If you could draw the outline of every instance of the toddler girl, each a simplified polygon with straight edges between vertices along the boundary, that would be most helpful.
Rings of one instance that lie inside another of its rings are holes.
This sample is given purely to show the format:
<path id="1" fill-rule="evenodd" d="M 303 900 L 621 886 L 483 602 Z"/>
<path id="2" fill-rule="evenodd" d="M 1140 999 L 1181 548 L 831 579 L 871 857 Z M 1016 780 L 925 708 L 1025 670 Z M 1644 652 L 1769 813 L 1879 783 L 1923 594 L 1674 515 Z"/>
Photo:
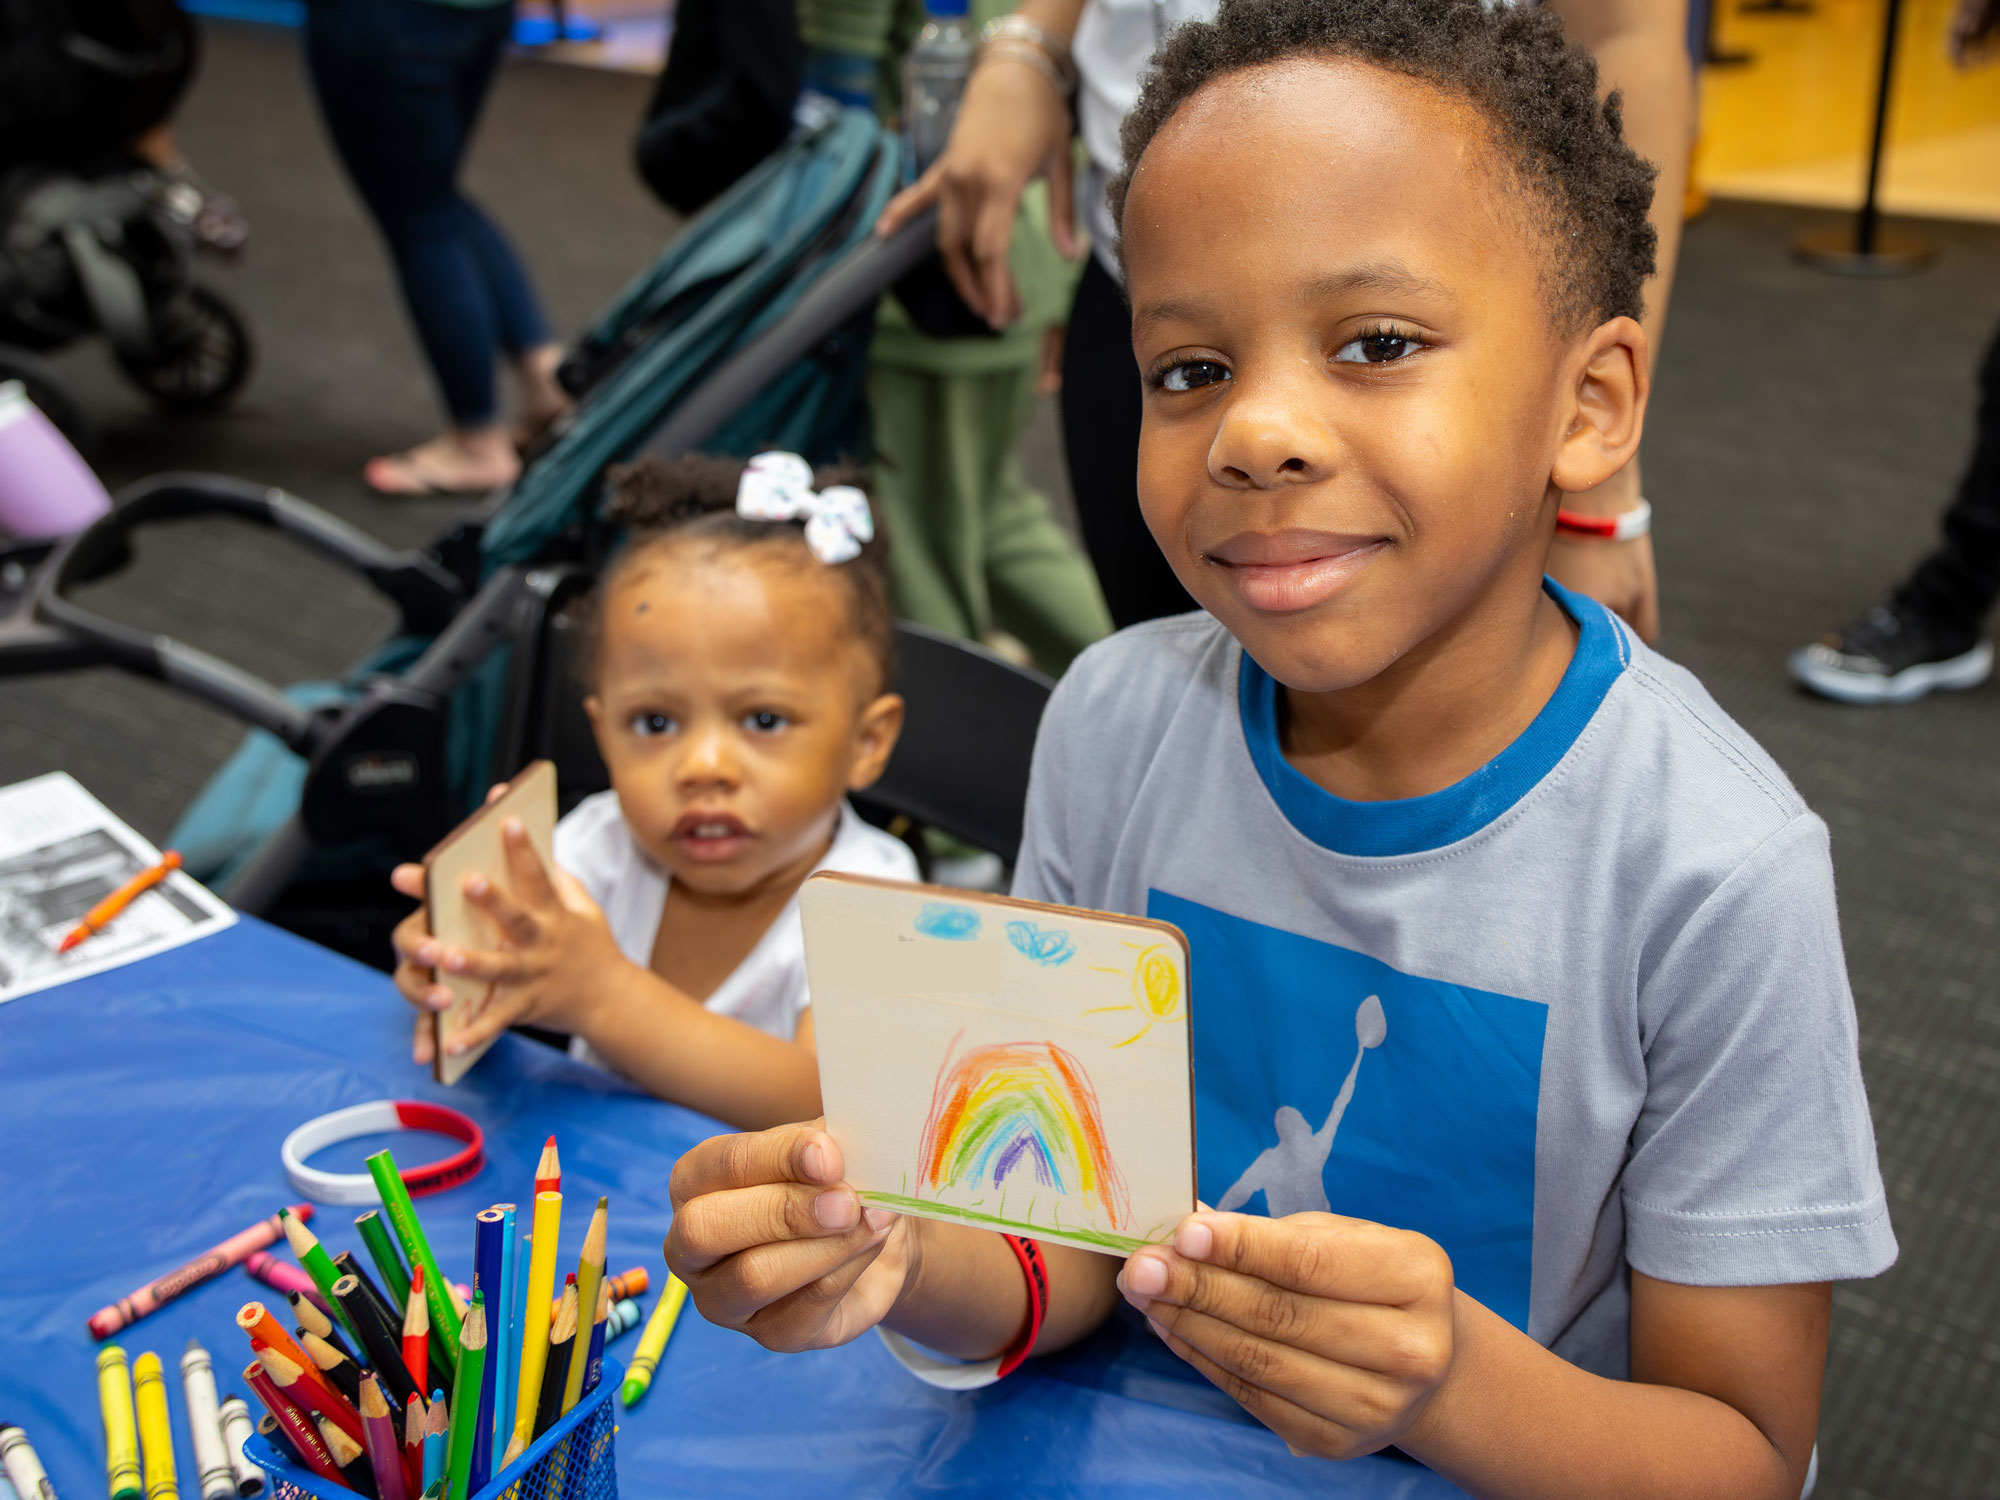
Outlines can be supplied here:
<path id="1" fill-rule="evenodd" d="M 902 726 L 903 701 L 890 692 L 894 637 L 882 563 L 886 549 L 862 491 L 790 454 L 766 453 L 749 462 L 693 456 L 669 465 L 643 463 L 616 474 L 611 516 L 633 527 L 634 539 L 602 578 L 594 603 L 587 711 L 613 787 L 580 803 L 554 831 L 555 871 L 544 871 L 516 822 L 502 828 L 516 888 L 512 899 L 476 875 L 466 892 L 506 936 L 494 951 L 460 951 L 432 940 L 421 908 L 397 929 L 397 986 L 425 1012 L 450 1004 L 434 970 L 486 979 L 494 986 L 477 1016 L 443 1045 L 465 1051 L 510 1025 L 532 1023 L 572 1032 L 574 1054 L 616 1069 L 656 1094 L 746 1128 L 811 1117 L 820 1108 L 796 891 L 818 869 L 914 880 L 916 861 L 903 843 L 861 821 L 844 798 L 879 778 Z M 431 1016 L 416 1025 L 415 1060 L 432 1060 Z M 397 889 L 421 897 L 421 867 L 396 870 Z"/>

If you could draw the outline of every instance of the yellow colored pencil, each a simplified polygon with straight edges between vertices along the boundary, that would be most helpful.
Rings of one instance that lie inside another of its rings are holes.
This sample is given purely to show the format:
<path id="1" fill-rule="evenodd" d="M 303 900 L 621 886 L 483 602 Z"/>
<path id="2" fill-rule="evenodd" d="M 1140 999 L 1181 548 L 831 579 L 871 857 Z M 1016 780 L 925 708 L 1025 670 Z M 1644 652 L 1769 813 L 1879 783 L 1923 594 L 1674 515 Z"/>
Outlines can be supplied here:
<path id="1" fill-rule="evenodd" d="M 600 1196 L 591 1220 L 581 1254 L 577 1276 L 577 1292 L 580 1315 L 578 1350 L 573 1352 L 568 1370 L 560 1412 L 566 1414 L 580 1398 L 587 1360 L 581 1348 L 589 1343 L 588 1321 L 597 1306 L 599 1289 L 604 1279 L 606 1256 L 608 1197 Z"/>
<path id="2" fill-rule="evenodd" d="M 560 1192 L 546 1191 L 535 1194 L 533 1240 L 526 1294 L 520 1324 L 522 1338 L 516 1406 L 512 1427 L 514 1438 L 524 1445 L 532 1438 L 538 1398 L 548 1351 L 549 1329 L 549 1307 L 553 1300 L 562 1200 Z"/>

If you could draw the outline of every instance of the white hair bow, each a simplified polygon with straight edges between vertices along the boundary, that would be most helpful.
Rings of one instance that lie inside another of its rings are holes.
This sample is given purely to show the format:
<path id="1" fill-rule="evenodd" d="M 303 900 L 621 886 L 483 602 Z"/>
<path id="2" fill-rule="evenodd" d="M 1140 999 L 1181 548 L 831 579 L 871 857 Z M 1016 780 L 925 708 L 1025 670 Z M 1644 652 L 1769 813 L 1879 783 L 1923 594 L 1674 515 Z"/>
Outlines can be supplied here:
<path id="1" fill-rule="evenodd" d="M 736 513 L 747 519 L 776 522 L 805 520 L 804 539 L 814 556 L 827 565 L 838 565 L 855 559 L 874 536 L 874 523 L 866 496 L 854 486 L 838 485 L 817 492 L 812 489 L 812 469 L 800 455 L 773 450 L 750 459 L 739 482 Z"/>

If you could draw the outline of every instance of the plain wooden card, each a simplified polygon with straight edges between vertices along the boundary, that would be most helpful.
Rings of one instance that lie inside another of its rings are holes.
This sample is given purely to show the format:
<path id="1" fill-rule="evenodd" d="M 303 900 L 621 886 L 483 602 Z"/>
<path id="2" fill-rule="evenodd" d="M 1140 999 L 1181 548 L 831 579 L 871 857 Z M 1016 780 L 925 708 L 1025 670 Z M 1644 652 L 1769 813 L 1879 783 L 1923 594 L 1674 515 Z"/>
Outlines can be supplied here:
<path id="1" fill-rule="evenodd" d="M 500 796 L 475 812 L 424 856 L 425 898 L 432 935 L 445 943 L 462 948 L 489 949 L 498 946 L 499 937 L 486 915 L 467 901 L 463 888 L 466 877 L 481 873 L 505 893 L 513 894 L 513 882 L 501 837 L 501 822 L 509 816 L 520 818 L 530 843 L 546 868 L 553 872 L 552 837 L 556 819 L 556 777 L 553 763 L 538 759 L 516 776 Z M 446 1055 L 444 1038 L 466 1024 L 486 997 L 489 987 L 486 982 L 440 972 L 440 979 L 454 994 L 452 1005 L 434 1015 L 435 1036 L 434 1075 L 440 1084 L 453 1085 L 485 1054 L 487 1046 L 458 1056 Z"/>
<path id="2" fill-rule="evenodd" d="M 823 873 L 808 880 L 800 893 L 806 956 L 826 1125 L 843 1153 L 847 1180 L 867 1203 L 1120 1255 L 1167 1238 L 1196 1201 L 1186 939 L 1171 924 L 949 889 Z"/>

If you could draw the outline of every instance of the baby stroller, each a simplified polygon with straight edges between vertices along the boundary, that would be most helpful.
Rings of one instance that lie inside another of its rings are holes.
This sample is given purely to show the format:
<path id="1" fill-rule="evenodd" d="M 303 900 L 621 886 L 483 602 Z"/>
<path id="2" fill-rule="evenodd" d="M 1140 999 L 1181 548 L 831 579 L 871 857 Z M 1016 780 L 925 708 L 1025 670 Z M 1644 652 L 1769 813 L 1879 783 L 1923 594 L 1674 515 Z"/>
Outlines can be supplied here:
<path id="1" fill-rule="evenodd" d="M 395 552 L 286 493 L 218 476 L 164 475 L 132 486 L 113 511 L 41 562 L 0 627 L 0 673 L 110 663 L 188 691 L 256 728 L 186 813 L 169 841 L 237 905 L 371 963 L 385 962 L 387 932 L 403 911 L 385 884 L 392 863 L 417 856 L 481 800 L 486 787 L 538 755 L 556 760 L 565 805 L 608 784 L 577 702 L 572 610 L 617 539 L 597 515 L 604 467 L 639 455 L 786 447 L 817 460 L 860 451 L 862 367 L 877 294 L 931 251 L 930 219 L 878 241 L 870 228 L 900 177 L 900 145 L 866 111 L 850 111 L 788 144 L 711 206 L 594 324 L 572 354 L 568 373 L 580 396 L 573 417 L 509 492 L 420 552 Z M 276 529 L 360 574 L 399 609 L 398 631 L 343 681 L 279 690 L 204 652 L 103 619 L 74 601 L 77 587 L 120 570 L 136 529 L 195 515 L 221 515 Z M 905 624 L 900 685 L 911 705 L 903 740 L 867 811 L 937 828 L 1011 859 L 1018 845 L 1028 757 L 1049 682 L 972 646 Z"/>

